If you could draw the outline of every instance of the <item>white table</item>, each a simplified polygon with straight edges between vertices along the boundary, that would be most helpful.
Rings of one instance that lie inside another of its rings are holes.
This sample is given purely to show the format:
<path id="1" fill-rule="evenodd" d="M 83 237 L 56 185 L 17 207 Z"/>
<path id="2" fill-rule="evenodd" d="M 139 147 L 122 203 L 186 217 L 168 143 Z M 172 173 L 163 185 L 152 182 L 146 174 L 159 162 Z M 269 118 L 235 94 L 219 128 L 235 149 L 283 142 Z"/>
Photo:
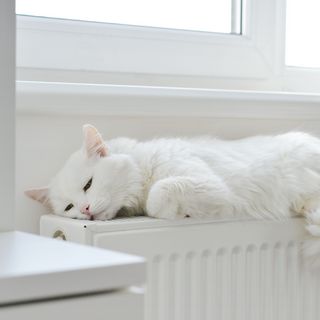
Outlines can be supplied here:
<path id="1" fill-rule="evenodd" d="M 143 284 L 145 280 L 145 262 L 143 258 L 111 251 L 70 243 L 18 232 L 0 233 L 0 320 L 29 319 L 57 319 L 57 310 L 64 314 L 63 318 L 78 319 L 104 319 L 143 319 L 143 294 L 131 288 L 134 286 Z"/>

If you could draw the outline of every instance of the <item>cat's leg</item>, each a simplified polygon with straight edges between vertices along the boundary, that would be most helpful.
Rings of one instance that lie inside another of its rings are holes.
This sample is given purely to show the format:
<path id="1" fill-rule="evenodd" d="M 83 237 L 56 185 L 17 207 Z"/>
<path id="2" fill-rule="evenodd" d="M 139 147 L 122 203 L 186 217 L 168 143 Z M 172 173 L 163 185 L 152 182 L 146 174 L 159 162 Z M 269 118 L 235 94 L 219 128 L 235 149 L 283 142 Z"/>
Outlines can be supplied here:
<path id="1" fill-rule="evenodd" d="M 166 178 L 158 181 L 152 186 L 148 195 L 146 206 L 147 215 L 159 218 L 172 219 L 183 218 L 187 216 L 192 217 L 201 217 L 211 215 L 225 213 L 223 214 L 231 213 L 231 194 L 227 186 L 217 177 L 196 177 L 179 176 Z"/>

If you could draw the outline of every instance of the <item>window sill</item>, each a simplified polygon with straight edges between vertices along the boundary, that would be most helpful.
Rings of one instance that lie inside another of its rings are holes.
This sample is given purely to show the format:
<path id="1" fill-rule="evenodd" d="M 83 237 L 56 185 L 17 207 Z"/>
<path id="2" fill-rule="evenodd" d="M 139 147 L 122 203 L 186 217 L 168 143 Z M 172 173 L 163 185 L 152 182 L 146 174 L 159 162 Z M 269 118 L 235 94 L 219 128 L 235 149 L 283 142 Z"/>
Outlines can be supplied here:
<path id="1" fill-rule="evenodd" d="M 116 85 L 111 85 L 76 83 L 48 82 L 17 81 L 17 114 L 97 115 L 114 116 L 170 116 L 230 118 L 297 119 L 320 119 L 320 94 L 315 94 L 280 92 L 227 90 L 188 88 Z"/>

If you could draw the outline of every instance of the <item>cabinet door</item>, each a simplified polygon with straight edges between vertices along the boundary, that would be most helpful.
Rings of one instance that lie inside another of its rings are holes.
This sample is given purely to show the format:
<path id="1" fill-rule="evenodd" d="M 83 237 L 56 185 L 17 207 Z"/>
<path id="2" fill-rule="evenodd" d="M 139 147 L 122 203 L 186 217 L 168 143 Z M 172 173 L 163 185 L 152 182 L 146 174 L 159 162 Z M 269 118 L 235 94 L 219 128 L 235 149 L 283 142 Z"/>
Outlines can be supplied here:
<path id="1" fill-rule="evenodd" d="M 71 320 L 75 319 L 80 320 L 104 320 L 108 319 L 113 320 L 143 320 L 143 294 L 127 290 L 120 291 L 111 291 L 107 293 L 103 293 L 85 296 L 69 298 L 60 298 L 53 300 L 38 302 L 24 304 L 5 307 L 0 308 L 0 320 L 19 320 L 23 319 L 42 320 L 56 320 L 58 319 Z"/>

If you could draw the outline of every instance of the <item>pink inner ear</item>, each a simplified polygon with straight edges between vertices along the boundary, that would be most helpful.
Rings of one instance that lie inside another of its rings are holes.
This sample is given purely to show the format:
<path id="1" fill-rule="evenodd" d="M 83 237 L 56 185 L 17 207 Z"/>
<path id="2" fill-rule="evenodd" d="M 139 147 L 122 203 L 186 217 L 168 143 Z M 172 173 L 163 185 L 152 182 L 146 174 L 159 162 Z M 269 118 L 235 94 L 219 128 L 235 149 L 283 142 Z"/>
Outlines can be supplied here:
<path id="1" fill-rule="evenodd" d="M 102 148 L 99 148 L 98 153 L 99 153 L 101 157 L 106 157 L 107 155 L 107 150 L 105 146 L 104 147 L 104 144 Z"/>
<path id="2" fill-rule="evenodd" d="M 46 187 L 42 188 L 37 188 L 26 190 L 25 193 L 26 195 L 34 200 L 38 201 L 43 204 L 46 205 L 48 204 L 48 195 L 49 189 Z"/>
<path id="3" fill-rule="evenodd" d="M 88 157 L 90 157 L 96 154 L 97 154 L 101 157 L 103 157 L 107 156 L 107 149 L 103 140 L 100 134 L 96 128 L 90 125 L 86 125 L 83 127 L 84 135 L 84 143 Z"/>

